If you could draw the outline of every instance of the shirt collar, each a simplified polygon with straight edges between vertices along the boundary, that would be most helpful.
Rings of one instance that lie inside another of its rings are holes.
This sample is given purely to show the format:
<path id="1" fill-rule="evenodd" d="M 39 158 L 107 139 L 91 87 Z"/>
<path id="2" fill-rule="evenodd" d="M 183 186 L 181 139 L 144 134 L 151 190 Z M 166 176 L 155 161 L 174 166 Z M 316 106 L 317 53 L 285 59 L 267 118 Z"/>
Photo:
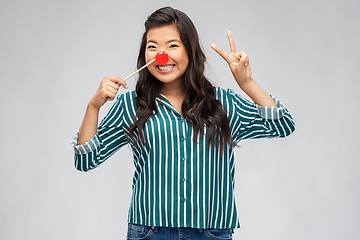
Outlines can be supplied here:
<path id="1" fill-rule="evenodd" d="M 160 92 L 156 95 L 155 100 L 157 104 L 158 105 L 162 104 L 177 114 L 181 116 L 181 115 L 172 105 L 163 93 Z M 193 107 L 191 107 L 187 110 L 192 113 L 192 111 Z"/>

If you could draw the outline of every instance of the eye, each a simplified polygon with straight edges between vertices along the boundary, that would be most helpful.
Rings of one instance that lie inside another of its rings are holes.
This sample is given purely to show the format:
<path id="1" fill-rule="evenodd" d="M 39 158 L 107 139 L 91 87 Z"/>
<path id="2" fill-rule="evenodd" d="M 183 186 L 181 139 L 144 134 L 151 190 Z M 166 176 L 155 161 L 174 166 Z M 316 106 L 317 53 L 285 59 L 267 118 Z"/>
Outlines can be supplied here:
<path id="1" fill-rule="evenodd" d="M 154 49 L 157 48 L 153 45 L 150 45 L 146 48 L 150 49 Z"/>
<path id="2" fill-rule="evenodd" d="M 175 44 L 174 44 L 173 44 L 168 47 L 170 48 L 175 48 L 179 46 Z"/>

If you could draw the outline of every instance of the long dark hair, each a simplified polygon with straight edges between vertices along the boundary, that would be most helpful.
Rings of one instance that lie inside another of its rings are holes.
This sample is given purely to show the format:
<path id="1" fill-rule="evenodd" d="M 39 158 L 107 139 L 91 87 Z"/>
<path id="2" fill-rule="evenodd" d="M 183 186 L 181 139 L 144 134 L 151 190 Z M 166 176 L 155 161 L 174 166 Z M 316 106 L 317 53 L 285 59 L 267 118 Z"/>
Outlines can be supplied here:
<path id="1" fill-rule="evenodd" d="M 216 147 L 220 147 L 222 152 L 227 142 L 231 146 L 235 145 L 230 132 L 229 122 L 222 105 L 215 97 L 215 90 L 213 85 L 208 81 L 204 75 L 206 57 L 201 48 L 198 36 L 196 29 L 191 20 L 185 13 L 170 7 L 164 7 L 156 11 L 150 15 L 145 23 L 145 31 L 143 35 L 138 56 L 137 67 L 139 68 L 145 65 L 145 55 L 147 39 L 147 34 L 151 29 L 168 25 L 175 25 L 179 33 L 181 40 L 185 47 L 188 55 L 189 63 L 184 75 L 185 98 L 182 104 L 182 111 L 184 118 L 192 124 L 194 132 L 194 141 L 196 141 L 198 134 L 204 134 L 204 124 L 208 130 L 208 146 L 212 143 Z M 145 142 L 144 127 L 147 120 L 152 116 L 154 111 L 157 112 L 155 98 L 159 91 L 162 83 L 151 74 L 147 68 L 139 73 L 139 78 L 136 87 L 136 93 L 137 111 L 135 119 L 129 130 L 130 138 L 133 139 L 135 130 L 138 130 L 138 136 L 143 143 Z M 192 106 L 192 114 L 187 110 Z"/>

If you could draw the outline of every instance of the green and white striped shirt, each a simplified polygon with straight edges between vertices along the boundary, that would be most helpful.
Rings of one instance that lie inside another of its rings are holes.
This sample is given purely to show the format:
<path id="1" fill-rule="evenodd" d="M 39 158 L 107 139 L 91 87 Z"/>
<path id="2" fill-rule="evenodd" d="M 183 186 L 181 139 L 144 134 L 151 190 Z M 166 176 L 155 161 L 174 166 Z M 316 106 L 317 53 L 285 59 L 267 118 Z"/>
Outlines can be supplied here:
<path id="1" fill-rule="evenodd" d="M 240 224 L 235 203 L 234 186 L 235 178 L 234 147 L 227 146 L 223 154 L 216 148 L 207 145 L 207 132 L 204 126 L 204 136 L 198 136 L 197 143 L 193 141 L 193 132 L 192 125 L 181 116 L 170 103 L 162 93 L 156 97 L 157 111 L 145 124 L 146 143 L 143 147 L 139 141 L 137 134 L 135 134 L 135 143 L 131 144 L 127 136 L 129 126 L 133 123 L 136 113 L 135 90 L 119 96 L 109 112 L 99 125 L 96 135 L 84 145 L 77 145 L 77 135 L 72 139 L 75 152 L 75 167 L 81 171 L 88 171 L 97 167 L 126 144 L 130 144 L 133 152 L 133 161 L 135 168 L 132 186 L 132 197 L 128 215 L 128 222 L 150 226 L 205 228 L 239 228 Z M 273 97 L 278 107 L 261 107 L 236 94 L 231 90 L 216 88 L 216 97 L 223 105 L 229 120 L 232 137 L 236 143 L 244 139 L 279 137 L 285 137 L 292 133 L 295 129 L 294 121 L 289 113 L 279 100 Z"/>

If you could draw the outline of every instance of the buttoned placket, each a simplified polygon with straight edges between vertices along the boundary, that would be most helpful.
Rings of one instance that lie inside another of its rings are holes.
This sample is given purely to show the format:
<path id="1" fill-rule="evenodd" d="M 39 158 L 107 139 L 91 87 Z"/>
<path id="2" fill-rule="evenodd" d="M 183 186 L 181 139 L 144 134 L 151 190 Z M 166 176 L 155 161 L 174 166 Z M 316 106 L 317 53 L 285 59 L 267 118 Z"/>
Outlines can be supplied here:
<path id="1" fill-rule="evenodd" d="M 188 139 L 186 138 L 187 132 L 186 123 L 185 119 L 181 116 L 179 116 L 178 119 L 180 130 L 181 135 L 180 138 L 180 147 L 181 145 L 180 151 L 181 155 L 180 156 L 180 163 L 179 161 L 180 167 L 180 171 L 179 182 L 180 188 L 181 202 L 185 204 L 187 200 L 186 195 L 187 195 L 186 188 L 186 142 Z"/>
<path id="2" fill-rule="evenodd" d="M 158 95 L 158 100 L 166 107 L 170 110 L 174 112 L 177 118 L 179 129 L 179 133 L 178 140 L 180 144 L 179 154 L 180 154 L 179 162 L 180 166 L 180 175 L 178 179 L 178 183 L 180 190 L 180 202 L 185 203 L 186 203 L 187 199 L 186 196 L 188 193 L 186 192 L 187 188 L 186 187 L 187 177 L 186 175 L 187 171 L 186 167 L 187 163 L 186 153 L 187 155 L 187 141 L 189 141 L 189 139 L 187 139 L 189 128 L 187 127 L 187 123 L 185 119 L 171 104 L 167 99 L 165 95 L 161 94 Z M 188 110 L 191 111 L 191 109 Z"/>
<path id="3" fill-rule="evenodd" d="M 191 141 L 191 134 L 192 128 L 186 120 L 171 104 L 163 94 L 160 94 L 157 100 L 161 102 L 166 108 L 174 113 L 177 119 L 177 124 L 179 129 L 178 136 L 177 135 L 180 148 L 178 149 L 179 153 L 178 163 L 180 167 L 180 174 L 178 177 L 178 183 L 180 195 L 179 198 L 180 203 L 180 207 L 184 213 L 180 217 L 181 222 L 185 221 L 186 215 L 187 195 L 190 194 L 189 190 L 187 186 L 189 176 L 187 176 L 188 172 L 187 168 L 189 167 L 187 163 L 187 154 L 189 154 L 188 143 L 188 141 Z M 193 111 L 190 108 L 189 111 Z"/>

